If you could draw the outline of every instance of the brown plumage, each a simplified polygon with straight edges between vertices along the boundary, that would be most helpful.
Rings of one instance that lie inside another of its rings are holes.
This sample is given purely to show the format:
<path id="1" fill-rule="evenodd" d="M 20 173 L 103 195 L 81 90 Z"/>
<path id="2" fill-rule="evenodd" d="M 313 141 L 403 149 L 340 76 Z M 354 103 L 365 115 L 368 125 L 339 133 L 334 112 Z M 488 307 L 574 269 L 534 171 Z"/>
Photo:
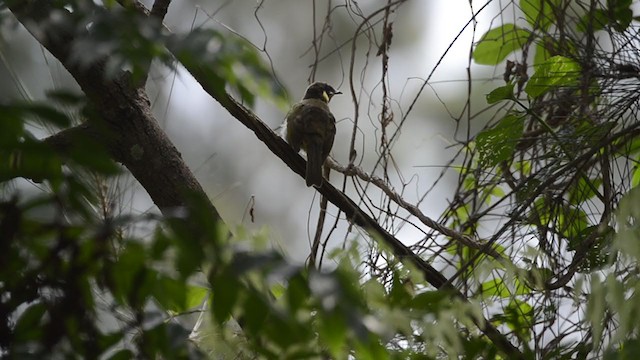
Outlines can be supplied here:
<path id="1" fill-rule="evenodd" d="M 302 101 L 294 105 L 287 115 L 287 130 L 286 139 L 296 152 L 303 148 L 307 155 L 307 164 L 305 178 L 307 186 L 312 186 L 321 187 L 323 181 L 322 170 L 323 165 L 332 147 L 336 132 L 335 119 L 328 106 L 330 99 L 337 94 L 342 94 L 325 83 L 317 82 L 308 86 Z"/>

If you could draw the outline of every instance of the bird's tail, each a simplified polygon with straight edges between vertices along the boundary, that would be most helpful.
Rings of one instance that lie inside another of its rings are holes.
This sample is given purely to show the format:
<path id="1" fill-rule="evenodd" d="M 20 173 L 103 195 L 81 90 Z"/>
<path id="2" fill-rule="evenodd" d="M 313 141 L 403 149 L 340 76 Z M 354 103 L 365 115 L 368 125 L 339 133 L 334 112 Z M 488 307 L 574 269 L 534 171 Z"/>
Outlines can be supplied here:
<path id="1" fill-rule="evenodd" d="M 320 187 L 323 181 L 322 170 L 324 160 L 322 154 L 322 143 L 307 143 L 307 162 L 305 178 L 307 186 L 313 186 Z"/>

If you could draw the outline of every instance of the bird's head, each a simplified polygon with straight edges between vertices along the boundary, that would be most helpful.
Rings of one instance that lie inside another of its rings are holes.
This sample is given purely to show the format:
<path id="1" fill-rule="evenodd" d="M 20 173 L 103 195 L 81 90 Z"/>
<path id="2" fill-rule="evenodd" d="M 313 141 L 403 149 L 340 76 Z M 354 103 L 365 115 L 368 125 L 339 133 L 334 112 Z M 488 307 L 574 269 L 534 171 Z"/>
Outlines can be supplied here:
<path id="1" fill-rule="evenodd" d="M 318 99 L 328 103 L 334 95 L 338 94 L 342 94 L 341 92 L 336 90 L 331 86 L 325 83 L 321 82 L 314 82 L 307 88 L 303 99 Z"/>

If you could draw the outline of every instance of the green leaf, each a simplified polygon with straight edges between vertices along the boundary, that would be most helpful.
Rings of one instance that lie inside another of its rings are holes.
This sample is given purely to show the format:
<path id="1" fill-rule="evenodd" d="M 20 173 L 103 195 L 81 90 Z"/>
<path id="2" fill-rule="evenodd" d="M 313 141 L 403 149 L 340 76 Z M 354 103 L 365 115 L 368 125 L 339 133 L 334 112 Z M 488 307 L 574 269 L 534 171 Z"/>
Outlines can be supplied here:
<path id="1" fill-rule="evenodd" d="M 81 138 L 79 137 L 67 148 L 64 154 L 70 161 L 90 171 L 105 175 L 115 175 L 121 170 L 112 159 L 104 146 L 86 138 Z"/>
<path id="2" fill-rule="evenodd" d="M 523 12 L 528 23 L 534 27 L 543 30 L 547 30 L 554 21 L 555 20 L 554 11 L 559 6 L 559 0 L 520 0 L 520 8 Z"/>
<path id="3" fill-rule="evenodd" d="M 568 205 L 563 205 L 558 208 L 557 215 L 557 226 L 559 230 L 569 241 L 575 243 L 581 241 L 581 234 L 589 227 L 589 223 L 587 215 L 581 208 Z"/>
<path id="4" fill-rule="evenodd" d="M 514 100 L 514 91 L 513 93 L 514 85 L 512 84 L 508 84 L 497 88 L 491 91 L 486 97 L 488 104 L 492 104 L 498 102 L 502 100 Z"/>
<path id="5" fill-rule="evenodd" d="M 578 272 L 583 273 L 588 273 L 601 268 L 607 264 L 612 252 L 611 247 L 615 234 L 615 230 L 610 226 L 602 228 L 598 225 L 593 225 L 584 229 L 576 236 L 569 241 L 567 249 L 572 250 L 581 249 L 586 251 L 586 255 L 579 267 Z M 589 239 L 595 236 L 592 242 L 586 249 L 582 242 Z"/>
<path id="6" fill-rule="evenodd" d="M 632 339 L 626 340 L 619 346 L 615 346 L 614 347 L 612 343 L 610 347 L 604 354 L 604 360 L 629 360 L 636 359 L 638 354 L 640 354 L 640 339 Z"/>
<path id="7" fill-rule="evenodd" d="M 209 295 L 209 289 L 204 287 L 189 285 L 186 289 L 186 294 L 185 309 L 192 309 L 198 307 L 203 304 L 203 302 Z"/>
<path id="8" fill-rule="evenodd" d="M 406 286 L 402 282 L 399 274 L 394 274 L 391 289 L 389 293 L 389 300 L 391 304 L 400 307 L 405 307 L 411 299 L 411 294 L 407 290 Z"/>
<path id="9" fill-rule="evenodd" d="M 20 102 L 9 105 L 0 105 L 0 122 L 4 123 L 8 119 L 14 121 L 18 120 L 23 121 L 31 119 L 38 119 L 50 125 L 53 125 L 57 127 L 64 127 L 69 126 L 71 121 L 67 115 L 52 107 L 41 103 L 24 102 Z M 3 129 L 8 124 L 2 124 Z"/>
<path id="10" fill-rule="evenodd" d="M 496 348 L 494 344 L 486 338 L 481 337 L 479 338 L 470 337 L 468 340 L 463 343 L 464 349 L 464 358 L 471 359 L 499 359 L 496 353 Z M 417 357 L 416 359 L 426 360 L 430 360 L 432 358 L 424 356 L 425 357 Z"/>
<path id="11" fill-rule="evenodd" d="M 489 193 L 493 198 L 500 199 L 504 198 L 506 194 L 503 188 L 496 186 L 491 189 Z M 492 199 L 489 197 L 487 197 L 487 204 L 490 204 Z"/>
<path id="12" fill-rule="evenodd" d="M 123 337 L 126 336 L 124 332 L 116 331 L 109 334 L 105 334 L 98 337 L 98 347 L 103 352 L 112 347 L 123 340 Z M 128 357 L 131 358 L 133 357 Z"/>
<path id="13" fill-rule="evenodd" d="M 237 279 L 231 274 L 227 273 L 223 273 L 210 281 L 215 286 L 212 293 L 212 299 L 211 308 L 215 319 L 218 324 L 223 324 L 229 319 L 235 306 L 241 289 Z"/>
<path id="14" fill-rule="evenodd" d="M 287 302 L 291 310 L 297 310 L 301 308 L 309 299 L 310 295 L 310 291 L 307 284 L 306 279 L 301 273 L 298 273 L 289 280 L 289 285 L 286 292 L 286 296 Z"/>
<path id="15" fill-rule="evenodd" d="M 613 26 L 616 31 L 621 32 L 625 31 L 629 26 L 633 18 L 633 12 L 631 8 L 632 4 L 632 0 L 607 0 L 607 7 L 610 13 L 613 13 L 613 18 L 614 22 Z"/>
<path id="16" fill-rule="evenodd" d="M 634 187 L 638 186 L 640 183 L 640 166 L 637 165 L 633 167 L 632 173 L 631 186 Z"/>
<path id="17" fill-rule="evenodd" d="M 15 325 L 14 332 L 14 341 L 25 342 L 41 339 L 43 330 L 41 324 L 42 319 L 46 312 L 47 308 L 44 303 L 37 303 L 30 306 L 22 312 Z"/>
<path id="18" fill-rule="evenodd" d="M 125 349 L 121 350 L 120 350 L 115 353 L 110 357 L 109 356 L 109 360 L 129 360 L 135 358 L 135 355 L 131 350 Z"/>
<path id="19" fill-rule="evenodd" d="M 519 336 L 524 339 L 529 339 L 531 335 L 530 330 L 534 323 L 534 310 L 532 306 L 525 302 L 517 299 L 512 299 L 505 309 L 504 319 L 507 326 Z"/>
<path id="20" fill-rule="evenodd" d="M 318 318 L 318 332 L 323 345 L 327 347 L 333 358 L 344 358 L 345 354 L 344 352 L 346 343 L 347 327 L 343 317 L 338 315 L 337 313 L 331 313 Z"/>
<path id="21" fill-rule="evenodd" d="M 490 280 L 482 283 L 481 288 L 481 292 L 483 297 L 490 298 L 492 297 L 507 298 L 511 296 L 511 292 L 504 283 L 504 280 L 501 278 L 495 278 L 497 279 Z"/>
<path id="22" fill-rule="evenodd" d="M 580 177 L 575 185 L 571 186 L 569 189 L 569 204 L 576 205 L 586 201 L 592 198 L 597 195 L 596 191 L 594 189 L 598 189 L 602 183 L 602 178 L 592 179 L 587 180 L 585 177 Z"/>
<path id="23" fill-rule="evenodd" d="M 153 296 L 164 309 L 176 312 L 181 312 L 187 310 L 186 301 L 187 286 L 184 281 L 177 280 L 161 274 L 158 274 L 152 294 Z"/>
<path id="24" fill-rule="evenodd" d="M 360 360 L 382 360 L 393 359 L 394 357 L 390 356 L 390 352 L 388 348 L 384 347 L 381 342 L 376 339 L 377 338 L 372 336 L 366 339 L 363 339 L 354 343 L 352 357 L 347 357 L 345 356 L 341 358 L 347 359 L 352 358 Z"/>
<path id="25" fill-rule="evenodd" d="M 46 144 L 27 138 L 22 142 L 14 146 L 12 151 L 0 151 L 0 181 L 18 177 L 22 177 L 39 182 L 47 180 L 57 183 L 61 180 L 62 174 L 62 161 L 58 155 Z"/>
<path id="26" fill-rule="evenodd" d="M 632 187 L 627 193 L 622 196 L 617 209 L 617 221 L 618 233 L 616 236 L 615 247 L 628 256 L 635 258 L 634 260 L 640 259 L 640 248 L 638 239 L 640 238 L 640 226 L 637 225 L 640 223 L 640 187 Z"/>
<path id="27" fill-rule="evenodd" d="M 431 312 L 437 312 L 451 295 L 447 291 L 435 290 L 433 291 L 426 291 L 416 295 L 412 300 L 409 308 L 421 310 Z"/>
<path id="28" fill-rule="evenodd" d="M 525 92 L 535 99 L 553 88 L 564 86 L 576 86 L 580 77 L 581 71 L 580 65 L 574 60 L 561 56 L 554 56 L 539 66 L 528 82 L 525 88 Z"/>
<path id="29" fill-rule="evenodd" d="M 633 19 L 633 12 L 631 8 L 620 9 L 620 10 L 616 11 L 615 16 L 616 21 L 614 24 L 614 29 L 619 32 L 624 32 L 628 28 L 631 23 Z"/>
<path id="30" fill-rule="evenodd" d="M 585 14 L 580 20 L 577 25 L 577 30 L 583 32 L 593 32 L 602 30 L 608 27 L 612 28 L 618 32 L 624 32 L 629 26 L 634 19 L 633 12 L 631 8 L 632 0 L 608 0 L 606 6 L 607 7 L 596 9 L 592 12 Z"/>
<path id="31" fill-rule="evenodd" d="M 21 115 L 21 112 L 11 106 L 0 105 L 0 149 L 11 149 L 18 143 L 20 138 L 24 135 L 24 120 Z"/>
<path id="32" fill-rule="evenodd" d="M 86 104 L 87 100 L 85 95 L 71 90 L 62 88 L 63 89 L 47 90 L 46 93 L 47 98 L 53 101 L 62 105 L 69 106 L 74 106 Z"/>
<path id="33" fill-rule="evenodd" d="M 135 242 L 129 242 L 124 250 L 110 268 L 108 284 L 115 298 L 122 304 L 129 304 L 133 306 L 139 306 L 145 299 L 151 289 L 148 280 L 146 272 L 148 270 L 145 265 L 146 254 L 143 245 Z"/>
<path id="34" fill-rule="evenodd" d="M 476 138 L 476 144 L 480 157 L 479 162 L 481 166 L 487 166 L 492 167 L 503 161 L 510 159 L 512 157 L 515 146 L 523 131 L 523 122 L 520 116 L 513 114 L 509 114 L 502 119 L 495 127 L 487 129 L 478 134 Z"/>
<path id="35" fill-rule="evenodd" d="M 272 312 L 267 299 L 260 293 L 256 291 L 243 292 L 246 296 L 240 304 L 238 304 L 240 313 L 236 316 L 243 324 L 243 329 L 248 333 L 250 337 L 263 336 L 272 340 L 284 347 L 292 341 L 294 336 L 292 329 L 282 317 Z M 273 332 L 274 328 L 278 329 Z"/>
<path id="36" fill-rule="evenodd" d="M 496 65 L 503 61 L 507 56 L 513 52 L 522 48 L 530 39 L 532 35 L 529 30 L 519 28 L 514 25 L 509 23 L 490 30 L 482 36 L 473 52 L 473 58 L 476 63 L 486 65 Z"/>
<path id="37" fill-rule="evenodd" d="M 521 203 L 529 200 L 529 198 L 535 194 L 537 189 L 541 183 L 541 181 L 535 178 L 531 178 L 522 186 L 517 190 L 516 194 L 516 202 Z"/>
<path id="38" fill-rule="evenodd" d="M 610 20 L 611 20 L 607 11 L 602 9 L 595 9 L 594 13 L 588 13 L 581 18 L 577 25 L 577 30 L 581 32 L 593 32 L 598 31 L 603 29 L 610 24 Z"/>
<path id="39" fill-rule="evenodd" d="M 606 297 L 607 297 L 606 290 L 606 284 L 601 277 L 596 274 L 590 278 L 591 279 L 589 288 L 591 289 L 591 294 L 587 299 L 586 318 L 592 326 L 591 329 L 593 336 L 593 341 L 596 346 L 602 341 L 604 327 L 606 323 L 602 320 L 607 316 L 605 314 L 608 309 Z"/>
<path id="40" fill-rule="evenodd" d="M 514 280 L 515 288 L 515 295 L 528 295 L 532 292 L 531 288 L 521 281 L 517 276 Z"/>
<path id="41" fill-rule="evenodd" d="M 31 114 L 48 123 L 60 127 L 65 127 L 70 125 L 70 120 L 67 115 L 48 105 L 39 104 L 35 103 L 29 103 L 21 106 L 23 110 L 27 113 Z"/>
<path id="42" fill-rule="evenodd" d="M 216 94 L 220 94 L 225 90 L 225 86 L 240 96 L 243 102 L 251 107 L 255 104 L 256 99 L 270 100 L 283 110 L 288 109 L 289 105 L 287 93 L 274 76 L 270 66 L 255 47 L 244 39 L 231 34 L 227 35 L 213 29 L 197 29 L 186 35 L 173 35 L 167 38 L 166 45 L 176 57 L 190 72 L 195 73 L 207 80 L 203 86 L 207 91 Z"/>

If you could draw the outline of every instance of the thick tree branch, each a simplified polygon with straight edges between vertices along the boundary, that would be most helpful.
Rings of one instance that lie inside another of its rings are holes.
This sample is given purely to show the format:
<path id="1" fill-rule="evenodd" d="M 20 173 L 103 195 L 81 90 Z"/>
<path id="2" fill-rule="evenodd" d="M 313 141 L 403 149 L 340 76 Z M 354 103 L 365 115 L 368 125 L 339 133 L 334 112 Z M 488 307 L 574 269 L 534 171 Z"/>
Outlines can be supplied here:
<path id="1" fill-rule="evenodd" d="M 171 0 L 156 0 L 153 5 L 150 15 L 160 21 L 162 21 L 166 15 L 168 9 L 171 2 Z"/>
<path id="2" fill-rule="evenodd" d="M 90 66 L 82 66 L 71 57 L 71 47 L 77 37 L 87 35 L 79 31 L 84 28 L 76 24 L 76 20 L 68 11 L 58 8 L 53 9 L 50 1 L 39 0 L 25 1 L 6 1 L 9 8 L 19 20 L 45 48 L 55 56 L 76 80 L 89 99 L 93 108 L 101 116 L 78 128 L 70 129 L 48 141 L 62 145 L 73 136 L 84 134 L 98 138 L 107 148 L 116 161 L 120 162 L 125 166 L 147 191 L 154 202 L 163 213 L 187 205 L 186 193 L 195 193 L 206 198 L 206 194 L 182 159 L 180 154 L 160 127 L 152 114 L 149 100 L 144 90 L 132 85 L 129 75 L 124 71 L 112 77 L 108 77 L 105 71 L 104 61 L 98 61 Z M 212 204 L 209 208 L 216 219 L 220 218 Z"/>
<path id="3" fill-rule="evenodd" d="M 49 145 L 58 152 L 62 153 L 66 153 L 70 151 L 80 142 L 89 141 L 101 144 L 104 144 L 105 133 L 97 130 L 87 122 L 71 128 L 66 129 L 44 139 L 43 142 Z"/>

